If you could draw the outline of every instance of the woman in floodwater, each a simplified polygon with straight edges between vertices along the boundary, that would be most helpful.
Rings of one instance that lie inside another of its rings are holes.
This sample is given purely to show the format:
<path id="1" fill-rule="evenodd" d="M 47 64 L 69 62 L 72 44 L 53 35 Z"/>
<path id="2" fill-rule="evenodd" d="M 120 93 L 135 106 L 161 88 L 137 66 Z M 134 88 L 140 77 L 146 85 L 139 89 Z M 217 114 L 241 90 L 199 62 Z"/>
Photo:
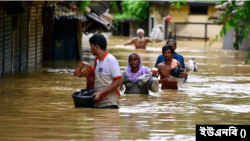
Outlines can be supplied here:
<path id="1" fill-rule="evenodd" d="M 136 53 L 131 53 L 128 57 L 128 61 L 127 68 L 122 74 L 123 85 L 125 85 L 126 89 L 124 93 L 125 94 L 149 94 L 148 88 L 146 86 L 141 80 L 138 80 L 138 77 L 144 74 L 150 74 L 150 69 L 147 67 L 142 66 L 142 61 L 140 56 Z M 123 90 L 123 88 L 121 85 L 121 90 Z"/>

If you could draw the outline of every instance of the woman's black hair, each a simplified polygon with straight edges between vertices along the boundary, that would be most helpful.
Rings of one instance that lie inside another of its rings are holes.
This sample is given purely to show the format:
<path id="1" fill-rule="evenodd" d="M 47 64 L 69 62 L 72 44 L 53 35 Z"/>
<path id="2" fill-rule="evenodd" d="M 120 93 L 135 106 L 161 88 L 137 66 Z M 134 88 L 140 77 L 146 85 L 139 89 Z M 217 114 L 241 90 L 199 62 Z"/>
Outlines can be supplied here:
<path id="1" fill-rule="evenodd" d="M 169 49 L 170 49 L 172 54 L 176 53 L 175 52 L 174 49 L 172 45 L 165 45 L 164 47 L 163 45 L 162 52 L 163 55 L 165 51 Z"/>
<path id="2" fill-rule="evenodd" d="M 89 43 L 91 43 L 95 45 L 98 45 L 102 50 L 106 50 L 107 44 L 106 38 L 101 34 L 95 34 L 89 39 Z"/>

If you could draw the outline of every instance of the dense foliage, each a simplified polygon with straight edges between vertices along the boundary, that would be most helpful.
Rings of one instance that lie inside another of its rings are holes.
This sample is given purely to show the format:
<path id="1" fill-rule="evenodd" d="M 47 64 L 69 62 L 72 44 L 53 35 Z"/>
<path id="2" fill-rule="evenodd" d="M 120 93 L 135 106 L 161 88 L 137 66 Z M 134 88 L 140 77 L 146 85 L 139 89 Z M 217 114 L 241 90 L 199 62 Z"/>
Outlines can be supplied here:
<path id="1" fill-rule="evenodd" d="M 119 25 L 118 20 L 125 19 L 143 19 L 148 17 L 148 13 L 149 1 L 132 1 L 124 0 L 126 1 L 121 1 L 121 9 L 119 9 L 119 8 L 116 1 L 111 1 L 111 2 L 113 5 L 112 9 L 110 10 L 114 12 L 113 17 L 114 15 L 114 24 L 116 28 L 116 32 Z M 118 32 L 115 33 L 118 34 Z"/>
<path id="2" fill-rule="evenodd" d="M 147 9 L 149 5 L 149 2 L 147 1 L 122 1 L 121 4 L 122 9 L 122 13 L 120 13 L 119 14 L 118 9 L 115 5 L 114 8 L 116 8 L 116 9 L 118 13 L 117 13 L 113 15 L 115 20 L 122 19 L 126 19 L 130 18 L 135 19 L 140 19 L 147 18 L 148 14 L 148 9 Z"/>
<path id="3" fill-rule="evenodd" d="M 232 27 L 233 27 L 236 33 L 236 41 L 234 45 L 234 48 L 238 50 L 239 48 L 239 44 L 241 44 L 247 37 L 250 31 L 250 1 L 245 1 L 243 6 L 238 6 L 235 1 L 232 1 L 230 5 L 229 2 L 226 6 L 225 12 L 220 18 L 218 22 L 223 22 L 228 16 L 229 18 L 225 24 L 222 28 L 220 35 L 221 37 L 226 34 L 226 27 L 230 32 L 231 28 Z M 247 57 L 246 56 L 245 63 L 250 57 L 250 51 Z M 221 1 L 220 4 L 222 4 L 226 1 Z M 230 14 L 233 12 L 234 12 L 234 14 Z"/>
<path id="4" fill-rule="evenodd" d="M 110 10 L 116 13 L 119 12 L 119 8 L 117 4 L 117 1 L 110 1 L 112 4 L 113 5 L 111 9 Z"/>
<path id="5" fill-rule="evenodd" d="M 234 47 L 237 51 L 239 48 L 239 44 L 240 44 L 246 39 L 249 34 L 250 30 L 250 1 L 246 1 L 245 0 L 244 5 L 240 6 L 236 4 L 236 1 L 230 1 L 232 2 L 224 1 L 217 1 L 216 4 L 220 4 L 224 6 L 225 8 L 225 13 L 221 16 L 217 22 L 218 23 L 225 23 L 223 26 L 221 32 L 220 30 L 220 35 L 221 39 L 225 34 L 226 36 L 226 31 L 228 30 L 230 31 L 233 26 L 234 31 L 235 29 L 236 35 L 236 41 L 234 45 Z M 186 3 L 186 2 L 182 0 L 183 1 L 172 0 L 173 5 L 177 7 L 178 8 L 180 8 L 181 4 L 181 2 Z M 246 63 L 247 61 L 250 57 L 250 51 L 248 55 L 245 59 L 244 62 Z M 210 45 L 215 41 L 218 39 L 219 35 L 216 35 L 216 37 L 210 44 Z"/>
<path id="6" fill-rule="evenodd" d="M 90 4 L 90 0 L 87 0 L 83 1 L 77 1 L 76 3 L 79 8 L 79 9 L 82 13 L 86 12 L 86 7 Z"/>

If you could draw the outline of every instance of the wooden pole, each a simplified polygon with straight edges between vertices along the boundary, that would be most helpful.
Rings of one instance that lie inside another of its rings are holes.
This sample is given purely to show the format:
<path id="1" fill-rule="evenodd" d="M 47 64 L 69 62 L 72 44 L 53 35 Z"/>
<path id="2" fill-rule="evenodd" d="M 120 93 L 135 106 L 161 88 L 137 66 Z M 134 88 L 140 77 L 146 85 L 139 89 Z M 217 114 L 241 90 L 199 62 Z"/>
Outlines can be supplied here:
<path id="1" fill-rule="evenodd" d="M 207 42 L 207 24 L 205 24 L 205 42 Z"/>

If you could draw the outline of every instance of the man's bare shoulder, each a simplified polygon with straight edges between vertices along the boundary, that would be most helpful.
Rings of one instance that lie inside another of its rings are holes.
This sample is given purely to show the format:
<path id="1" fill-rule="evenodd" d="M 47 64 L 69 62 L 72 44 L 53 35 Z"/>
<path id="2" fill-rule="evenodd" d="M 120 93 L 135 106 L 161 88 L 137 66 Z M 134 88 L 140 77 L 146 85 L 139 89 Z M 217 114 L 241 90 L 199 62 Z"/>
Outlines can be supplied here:
<path id="1" fill-rule="evenodd" d="M 160 63 L 156 66 L 160 65 L 158 66 L 165 66 L 165 62 L 161 62 L 163 63 Z"/>
<path id="2" fill-rule="evenodd" d="M 159 63 L 156 67 L 159 69 L 165 66 L 165 62 L 161 62 L 163 63 Z"/>

